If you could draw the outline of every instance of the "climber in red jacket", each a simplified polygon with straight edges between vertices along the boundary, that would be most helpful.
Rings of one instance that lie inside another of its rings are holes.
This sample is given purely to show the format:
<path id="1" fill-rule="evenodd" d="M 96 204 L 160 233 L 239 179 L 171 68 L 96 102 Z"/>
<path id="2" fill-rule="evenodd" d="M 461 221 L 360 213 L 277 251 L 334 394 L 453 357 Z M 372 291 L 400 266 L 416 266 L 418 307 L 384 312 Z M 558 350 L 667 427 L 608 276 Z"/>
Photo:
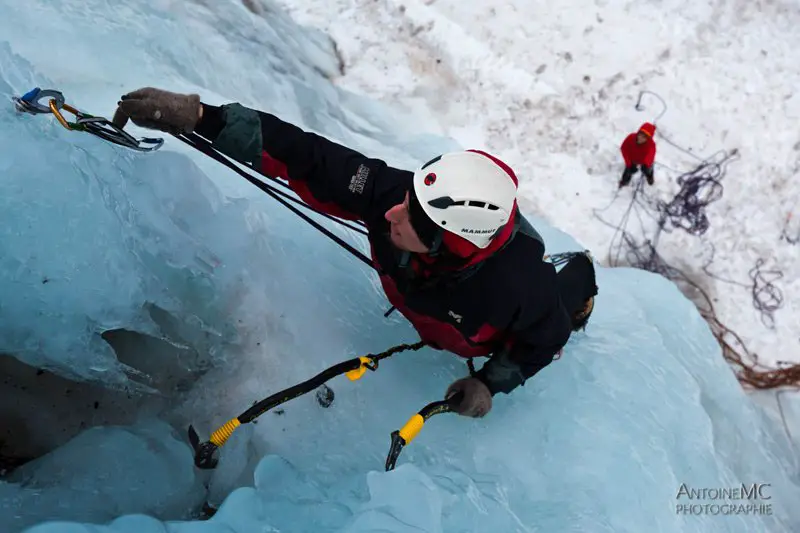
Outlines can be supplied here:
<path id="1" fill-rule="evenodd" d="M 654 185 L 653 166 L 656 153 L 656 145 L 653 139 L 656 128 L 654 124 L 644 122 L 636 133 L 630 133 L 625 139 L 621 146 L 621 152 L 624 159 L 625 169 L 619 183 L 619 188 L 628 185 L 633 175 L 636 171 L 638 167 L 645 176 L 648 184 Z"/>

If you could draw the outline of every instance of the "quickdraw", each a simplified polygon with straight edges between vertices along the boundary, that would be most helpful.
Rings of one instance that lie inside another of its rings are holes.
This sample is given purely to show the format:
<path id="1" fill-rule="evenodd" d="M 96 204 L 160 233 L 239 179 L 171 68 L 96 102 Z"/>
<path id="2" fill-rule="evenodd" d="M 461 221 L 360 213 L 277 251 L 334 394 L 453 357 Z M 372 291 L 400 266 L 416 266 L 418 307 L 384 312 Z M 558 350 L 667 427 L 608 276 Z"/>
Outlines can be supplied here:
<path id="1" fill-rule="evenodd" d="M 95 116 L 81 111 L 66 103 L 64 96 L 60 91 L 48 89 L 43 90 L 37 87 L 20 97 L 13 97 L 17 111 L 34 115 L 52 113 L 63 127 L 70 131 L 80 131 L 89 133 L 109 142 L 135 150 L 145 152 L 155 151 L 163 145 L 164 140 L 160 138 L 147 138 L 137 139 L 132 136 L 103 117 Z M 76 118 L 75 122 L 70 122 L 63 116 L 62 110 L 73 114 Z M 45 98 L 49 98 L 48 104 L 44 105 L 39 102 Z"/>

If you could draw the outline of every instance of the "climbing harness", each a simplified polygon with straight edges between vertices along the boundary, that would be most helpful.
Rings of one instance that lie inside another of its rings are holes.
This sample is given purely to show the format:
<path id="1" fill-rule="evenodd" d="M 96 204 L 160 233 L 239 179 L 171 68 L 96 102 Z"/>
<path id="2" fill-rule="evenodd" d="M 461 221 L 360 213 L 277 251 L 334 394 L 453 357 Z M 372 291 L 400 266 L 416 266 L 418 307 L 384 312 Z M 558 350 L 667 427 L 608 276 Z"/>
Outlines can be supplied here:
<path id="1" fill-rule="evenodd" d="M 95 116 L 80 111 L 67 103 L 62 93 L 58 91 L 49 89 L 43 90 L 37 87 L 20 97 L 13 97 L 17 111 L 34 115 L 41 114 L 53 114 L 62 126 L 70 131 L 80 131 L 88 133 L 115 144 L 139 151 L 146 152 L 155 151 L 163 145 L 163 138 L 143 138 L 138 140 L 103 117 Z M 69 121 L 63 116 L 62 109 L 72 114 L 77 118 L 73 123 Z M 49 98 L 48 104 L 44 105 L 39 102 L 45 98 Z"/>
<path id="2" fill-rule="evenodd" d="M 318 388 L 331 379 L 340 375 L 345 374 L 352 382 L 360 379 L 368 370 L 373 371 L 377 370 L 379 361 L 389 357 L 399 352 L 410 350 L 415 351 L 421 349 L 427 344 L 423 341 L 412 344 L 401 344 L 378 354 L 370 354 L 351 359 L 337 364 L 321 372 L 310 379 L 276 393 L 255 404 L 240 415 L 228 421 L 210 435 L 210 440 L 200 443 L 199 436 L 193 426 L 189 426 L 189 439 L 195 452 L 195 465 L 202 469 L 213 469 L 217 464 L 217 460 L 214 456 L 215 451 L 222 447 L 240 425 L 251 422 L 269 410 Z"/>

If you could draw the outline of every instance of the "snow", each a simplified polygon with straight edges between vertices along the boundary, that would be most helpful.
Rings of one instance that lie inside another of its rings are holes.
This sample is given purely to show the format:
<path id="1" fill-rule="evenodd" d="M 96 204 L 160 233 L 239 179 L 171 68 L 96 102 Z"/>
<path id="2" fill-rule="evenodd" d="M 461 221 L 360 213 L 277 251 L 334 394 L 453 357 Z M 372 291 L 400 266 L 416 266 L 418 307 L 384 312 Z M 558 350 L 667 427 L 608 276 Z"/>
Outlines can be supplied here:
<path id="1" fill-rule="evenodd" d="M 0 531 L 12 533 L 271 531 L 796 531 L 800 529 L 797 437 L 800 433 L 800 409 L 795 396 L 783 399 L 786 427 L 739 387 L 705 321 L 671 282 L 643 270 L 598 267 L 599 294 L 590 326 L 571 340 L 564 357 L 510 396 L 499 396 L 485 420 L 436 415 L 404 450 L 394 472 L 382 471 L 392 432 L 466 371 L 463 361 L 439 351 L 399 353 L 357 382 L 335 378 L 333 406 L 322 408 L 309 393 L 235 431 L 213 471 L 195 470 L 185 430 L 192 423 L 204 437 L 254 402 L 348 358 L 416 340 L 413 329 L 397 314 L 383 318 L 387 305 L 373 272 L 243 179 L 172 138 L 156 153 L 139 154 L 63 128 L 52 117 L 17 115 L 9 99 L 36 86 L 60 89 L 73 106 L 109 117 L 120 94 L 145 85 L 201 94 L 211 104 L 239 100 L 406 169 L 459 144 L 481 144 L 508 160 L 520 175 L 528 212 L 551 252 L 607 247 L 608 232 L 588 218 L 591 208 L 609 203 L 617 177 L 617 139 L 640 122 L 624 77 L 604 88 L 604 98 L 592 92 L 632 61 L 656 61 L 660 48 L 627 46 L 626 55 L 610 53 L 614 35 L 672 46 L 702 38 L 709 61 L 688 74 L 670 66 L 678 52 L 658 61 L 666 79 L 652 85 L 671 105 L 658 127 L 705 154 L 736 144 L 745 155 L 732 167 L 724 199 L 710 214 L 718 256 L 728 259 L 727 277 L 740 276 L 763 245 L 743 220 L 766 232 L 786 216 L 763 206 L 746 215 L 737 205 L 761 181 L 763 165 L 792 159 L 788 143 L 761 143 L 758 121 L 719 137 L 728 118 L 724 105 L 739 105 L 739 118 L 754 112 L 769 84 L 791 84 L 795 71 L 752 79 L 740 102 L 726 92 L 745 79 L 744 61 L 719 78 L 717 100 L 690 101 L 679 89 L 709 70 L 727 68 L 710 54 L 743 54 L 749 39 L 737 39 L 726 53 L 716 49 L 717 32 L 698 29 L 696 20 L 735 21 L 759 37 L 763 22 L 744 6 L 733 15 L 725 6 L 662 4 L 680 14 L 666 27 L 637 23 L 653 6 L 633 3 L 626 12 L 598 6 L 605 21 L 586 35 L 575 34 L 576 16 L 594 19 L 589 8 L 550 13 L 544 4 L 496 4 L 493 14 L 438 2 L 380 2 L 315 4 L 316 13 L 293 9 L 293 15 L 332 33 L 346 62 L 342 78 L 333 44 L 318 30 L 301 28 L 270 3 L 133 1 L 120 6 L 96 0 L 3 2 L 0 35 L 0 141 L 14 149 L 0 152 L 0 351 L 2 452 L 36 457 L 0 480 Z M 683 483 L 696 490 L 765 484 L 766 501 L 714 501 L 677 498 Z M 789 328 L 791 307 L 776 313 L 776 332 L 760 331 L 758 317 L 742 304 L 731 320 L 748 326 L 760 346 L 775 346 Z M 790 306 L 796 248 L 785 243 L 769 248 L 785 270 L 782 289 Z M 761 504 L 742 514 L 678 513 L 676 504 Z M 776 47 L 792 44 L 787 12 L 770 30 L 770 69 L 781 66 Z M 719 286 L 723 316 L 745 300 L 734 290 Z M 675 232 L 664 247 L 695 255 L 697 245 Z M 671 168 L 688 164 L 666 146 L 661 149 Z M 797 116 L 796 99 L 781 100 L 771 88 L 789 118 Z M 723 242 L 735 231 L 740 261 Z M 542 28 L 511 26 L 510 20 L 537 20 Z M 552 58 L 570 42 L 572 62 Z M 363 249 L 361 237 L 326 223 Z M 208 520 L 200 516 L 205 501 L 219 510 Z M 513 53 L 527 33 L 527 56 Z M 474 16 L 483 21 L 481 34 L 471 26 Z M 539 56 L 549 67 L 534 75 Z M 594 79 L 582 90 L 584 71 Z"/>

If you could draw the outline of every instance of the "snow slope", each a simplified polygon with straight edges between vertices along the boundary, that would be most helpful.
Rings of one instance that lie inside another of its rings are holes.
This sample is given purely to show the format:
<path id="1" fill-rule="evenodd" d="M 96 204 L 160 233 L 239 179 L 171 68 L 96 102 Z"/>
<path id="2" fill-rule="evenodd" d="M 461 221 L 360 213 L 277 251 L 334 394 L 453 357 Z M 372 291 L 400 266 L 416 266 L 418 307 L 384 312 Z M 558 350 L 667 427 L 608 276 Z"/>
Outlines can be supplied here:
<path id="1" fill-rule="evenodd" d="M 707 211 L 710 228 L 700 239 L 679 230 L 661 237 L 659 251 L 672 264 L 691 273 L 710 294 L 721 321 L 741 335 L 763 362 L 772 366 L 781 361 L 799 362 L 800 243 L 780 238 L 788 222 L 789 238 L 800 238 L 800 189 L 797 178 L 800 167 L 800 98 L 796 51 L 800 45 L 800 6 L 797 2 L 651 1 L 609 0 L 559 2 L 557 8 L 542 0 L 474 2 L 447 0 L 333 0 L 326 2 L 284 0 L 280 3 L 300 22 L 331 33 L 345 67 L 335 84 L 408 111 L 409 123 L 453 137 L 464 146 L 485 146 L 510 163 L 523 178 L 524 206 L 578 238 L 604 263 L 616 230 L 596 218 L 616 226 L 630 205 L 631 189 L 615 194 L 622 167 L 619 146 L 627 134 L 660 115 L 664 106 L 655 96 L 644 94 L 642 111 L 634 109 L 641 91 L 652 91 L 668 105 L 657 125 L 656 195 L 668 202 L 680 188 L 674 178 L 721 151 L 740 153 L 722 180 L 724 193 Z M 760 301 L 775 311 L 764 314 L 754 306 L 753 285 Z M 760 259 L 764 261 L 757 283 L 749 274 Z M 634 218 L 627 229 L 639 238 L 639 222 Z"/>
<path id="2" fill-rule="evenodd" d="M 30 1 L 24 5 L 3 1 L 0 28 L 0 90 L 8 104 L 0 113 L 0 139 L 13 148 L 0 154 L 3 193 L 0 197 L 0 352 L 29 364 L 3 362 L 3 444 L 39 456 L 0 480 L 0 532 L 402 531 L 796 531 L 800 525 L 798 458 L 788 435 L 739 388 L 701 316 L 670 282 L 641 270 L 598 268 L 599 295 L 590 328 L 572 339 L 566 355 L 513 395 L 497 397 L 491 416 L 477 421 L 439 414 L 402 453 L 395 472 L 382 472 L 391 433 L 466 371 L 463 361 L 434 350 L 398 354 L 357 383 L 336 378 L 334 404 L 325 410 L 308 394 L 238 430 L 222 451 L 220 466 L 211 473 L 194 469 L 184 429 L 193 423 L 204 437 L 255 401 L 344 359 L 417 339 L 402 317 L 383 318 L 386 303 L 372 272 L 243 179 L 172 138 L 155 154 L 138 154 L 62 128 L 51 116 L 17 116 L 8 100 L 36 86 L 61 89 L 72 105 L 108 117 L 120 93 L 145 85 L 200 92 L 208 102 L 237 101 L 260 108 L 406 169 L 456 144 L 428 133 L 433 128 L 331 85 L 339 66 L 330 42 L 316 31 L 302 30 L 271 4 L 132 2 L 119 6 L 96 0 Z M 680 486 L 699 490 L 765 483 L 764 500 L 715 502 L 680 499 Z M 584 248 L 586 244 L 557 229 L 528 208 L 551 253 Z M 688 503 L 750 504 L 734 513 L 675 509 Z M 210 520 L 200 520 L 204 501 L 220 509 Z M 800 406 L 792 402 L 791 422 L 800 421 Z M 114 389 L 97 402 L 99 386 Z M 363 245 L 356 236 L 337 228 L 337 233 Z"/>

